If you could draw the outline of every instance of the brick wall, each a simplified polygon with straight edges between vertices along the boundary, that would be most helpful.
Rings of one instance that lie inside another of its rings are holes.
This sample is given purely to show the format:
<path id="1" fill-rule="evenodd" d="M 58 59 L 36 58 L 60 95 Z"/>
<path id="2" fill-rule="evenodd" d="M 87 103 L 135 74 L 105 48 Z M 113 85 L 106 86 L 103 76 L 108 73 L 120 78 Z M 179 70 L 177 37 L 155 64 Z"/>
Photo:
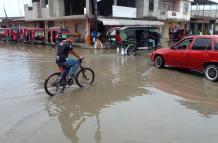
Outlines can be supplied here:
<path id="1" fill-rule="evenodd" d="M 28 7 L 29 7 L 28 4 L 24 5 L 25 17 L 27 19 L 36 19 L 40 17 L 41 16 L 40 7 L 40 3 L 38 2 L 33 2 L 32 6 L 32 10 L 29 10 Z"/>
<path id="2" fill-rule="evenodd" d="M 52 15 L 52 16 L 57 17 L 64 16 L 64 0 L 51 0 L 53 1 L 51 5 L 49 6 L 54 8 L 51 8 L 52 12 L 51 11 Z"/>

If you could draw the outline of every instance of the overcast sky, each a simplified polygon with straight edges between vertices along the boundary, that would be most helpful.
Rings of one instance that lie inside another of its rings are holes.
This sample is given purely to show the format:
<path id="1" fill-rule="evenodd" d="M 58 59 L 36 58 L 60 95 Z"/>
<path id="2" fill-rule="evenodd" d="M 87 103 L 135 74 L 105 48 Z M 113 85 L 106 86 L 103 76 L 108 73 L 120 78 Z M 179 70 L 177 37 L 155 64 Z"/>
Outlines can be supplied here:
<path id="1" fill-rule="evenodd" d="M 5 17 L 4 9 L 4 5 L 8 16 L 8 17 L 21 16 L 25 15 L 24 14 L 24 4 L 30 4 L 30 1 L 32 0 L 0 0 L 0 17 Z M 218 0 L 210 0 L 213 1 L 218 2 Z"/>
<path id="2" fill-rule="evenodd" d="M 8 16 L 9 17 L 11 17 L 24 15 L 24 4 L 27 4 L 28 3 L 29 5 L 31 0 L 0 0 L 0 17 L 5 17 L 4 9 L 4 5 Z"/>

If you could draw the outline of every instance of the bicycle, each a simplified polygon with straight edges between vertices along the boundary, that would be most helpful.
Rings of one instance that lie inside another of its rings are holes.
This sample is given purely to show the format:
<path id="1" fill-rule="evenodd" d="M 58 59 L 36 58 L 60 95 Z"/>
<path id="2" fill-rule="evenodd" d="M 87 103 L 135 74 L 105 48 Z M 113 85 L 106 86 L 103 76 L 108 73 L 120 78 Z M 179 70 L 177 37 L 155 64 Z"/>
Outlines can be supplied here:
<path id="1" fill-rule="evenodd" d="M 52 74 L 45 80 L 44 84 L 44 88 L 47 94 L 51 96 L 53 96 L 63 92 L 65 90 L 66 86 L 71 86 L 74 84 L 74 80 L 73 78 L 69 78 L 68 74 L 69 74 L 70 67 L 64 64 L 59 66 L 60 71 Z M 79 61 L 79 69 L 76 74 L 75 79 L 76 84 L 80 87 L 86 87 L 90 85 L 94 82 L 95 76 L 95 75 L 94 71 L 90 68 L 85 67 L 82 65 L 84 58 L 78 59 Z"/>

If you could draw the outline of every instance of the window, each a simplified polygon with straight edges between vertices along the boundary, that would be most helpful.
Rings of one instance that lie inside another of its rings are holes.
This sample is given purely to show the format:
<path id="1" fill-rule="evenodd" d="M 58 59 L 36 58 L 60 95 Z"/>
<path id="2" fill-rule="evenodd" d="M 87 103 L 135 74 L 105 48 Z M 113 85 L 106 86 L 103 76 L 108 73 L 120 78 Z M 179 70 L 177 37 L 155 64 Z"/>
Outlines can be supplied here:
<path id="1" fill-rule="evenodd" d="M 172 11 L 173 5 L 173 3 L 169 2 L 164 2 L 163 5 L 163 10 L 167 10 Z"/>
<path id="2" fill-rule="evenodd" d="M 188 3 L 184 3 L 183 13 L 186 14 L 188 14 L 189 10 L 189 4 Z"/>
<path id="3" fill-rule="evenodd" d="M 207 47 L 211 47 L 211 39 L 209 38 L 200 38 L 196 39 L 194 44 L 192 48 L 194 50 L 206 50 Z"/>
<path id="4" fill-rule="evenodd" d="M 184 50 L 188 48 L 191 43 L 192 43 L 193 39 L 189 39 L 191 38 L 187 39 L 186 39 L 182 41 L 175 46 L 176 49 L 180 50 Z"/>
<path id="5" fill-rule="evenodd" d="M 126 34 L 129 39 L 134 39 L 135 37 L 135 30 L 129 29 L 131 30 L 127 30 Z"/>
<path id="6" fill-rule="evenodd" d="M 215 40 L 214 44 L 214 48 L 217 52 L 218 50 L 218 38 L 217 40 Z"/>
<path id="7" fill-rule="evenodd" d="M 149 11 L 154 11 L 154 0 L 149 0 Z"/>

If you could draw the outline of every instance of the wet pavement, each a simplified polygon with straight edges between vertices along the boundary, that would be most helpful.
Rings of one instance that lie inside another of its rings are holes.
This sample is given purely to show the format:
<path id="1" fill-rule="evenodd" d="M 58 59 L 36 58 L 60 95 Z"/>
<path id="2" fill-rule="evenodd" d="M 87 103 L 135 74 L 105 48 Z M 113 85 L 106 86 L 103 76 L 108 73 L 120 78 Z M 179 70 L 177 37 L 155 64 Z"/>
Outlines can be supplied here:
<path id="1" fill-rule="evenodd" d="M 106 51 L 104 50 L 82 49 L 77 49 L 86 59 L 86 65 L 95 71 L 96 77 L 94 84 L 90 88 L 81 89 L 75 86 L 66 89 L 63 94 L 53 97 L 47 96 L 43 88 L 44 81 L 48 75 L 56 71 L 57 68 L 54 62 L 55 49 L 50 47 L 38 46 L 34 47 L 24 46 L 12 46 L 0 45 L 0 112 L 0 143 L 103 143 L 217 143 L 218 137 L 218 83 L 213 83 L 207 80 L 200 74 L 183 70 L 169 69 L 160 70 L 153 67 L 151 62 L 146 58 L 147 54 L 143 51 L 135 57 L 118 56 L 115 50 Z"/>

